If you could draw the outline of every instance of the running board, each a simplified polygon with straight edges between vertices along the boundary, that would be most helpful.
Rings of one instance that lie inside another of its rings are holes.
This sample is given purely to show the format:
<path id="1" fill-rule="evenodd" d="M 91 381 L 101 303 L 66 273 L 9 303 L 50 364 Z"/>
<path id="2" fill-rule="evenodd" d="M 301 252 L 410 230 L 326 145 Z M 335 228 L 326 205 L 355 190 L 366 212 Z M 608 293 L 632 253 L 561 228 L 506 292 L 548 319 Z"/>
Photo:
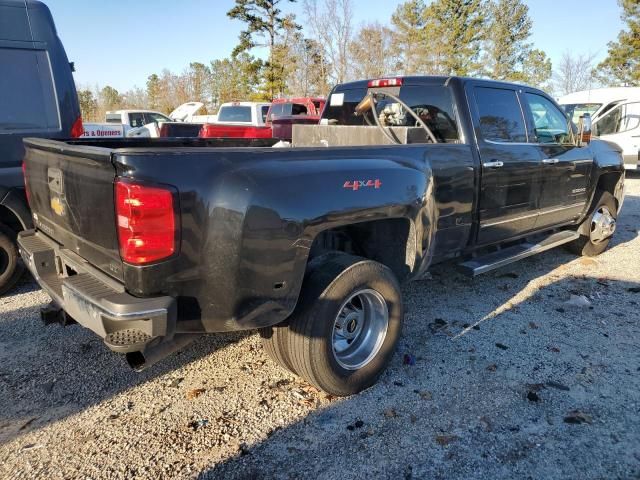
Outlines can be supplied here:
<path id="1" fill-rule="evenodd" d="M 527 242 L 509 247 L 484 255 L 473 258 L 458 265 L 459 270 L 467 276 L 474 277 L 479 275 L 553 248 L 572 241 L 576 239 L 580 236 L 578 232 L 565 230 L 550 235 L 536 243 Z"/>

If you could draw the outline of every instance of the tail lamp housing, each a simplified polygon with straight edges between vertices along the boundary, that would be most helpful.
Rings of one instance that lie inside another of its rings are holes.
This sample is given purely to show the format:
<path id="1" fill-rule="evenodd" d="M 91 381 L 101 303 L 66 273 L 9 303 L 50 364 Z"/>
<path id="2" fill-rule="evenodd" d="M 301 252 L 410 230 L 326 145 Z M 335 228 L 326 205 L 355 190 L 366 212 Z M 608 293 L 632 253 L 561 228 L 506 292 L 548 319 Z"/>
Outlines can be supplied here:
<path id="1" fill-rule="evenodd" d="M 176 206 L 176 192 L 172 187 L 164 186 L 148 185 L 121 178 L 116 180 L 114 188 L 115 192 L 116 217 L 120 255 L 124 262 L 135 265 L 142 265 L 157 262 L 168 258 L 177 253 L 178 237 L 178 216 Z"/>
<path id="2" fill-rule="evenodd" d="M 71 138 L 79 138 L 83 135 L 84 131 L 83 123 L 82 118 L 80 115 L 74 122 L 71 129 L 70 134 Z"/>

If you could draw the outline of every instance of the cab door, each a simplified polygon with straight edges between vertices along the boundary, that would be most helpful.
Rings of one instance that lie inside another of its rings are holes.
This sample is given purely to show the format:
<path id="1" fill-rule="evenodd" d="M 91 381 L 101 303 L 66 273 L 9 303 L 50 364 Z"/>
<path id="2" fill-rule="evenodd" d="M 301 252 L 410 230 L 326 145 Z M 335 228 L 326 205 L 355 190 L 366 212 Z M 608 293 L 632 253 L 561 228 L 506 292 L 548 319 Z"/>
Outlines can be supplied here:
<path id="1" fill-rule="evenodd" d="M 527 126 L 516 88 L 505 84 L 493 84 L 470 82 L 467 86 L 467 90 L 482 167 L 481 171 L 479 205 L 479 227 L 476 244 L 482 245 L 504 241 L 530 231 L 534 228 L 538 212 L 537 202 L 539 189 L 540 155 L 536 146 L 528 143 Z"/>
<path id="2" fill-rule="evenodd" d="M 578 218 L 583 211 L 587 201 L 587 189 L 593 163 L 593 155 L 588 145 L 580 147 L 575 145 L 569 120 L 560 108 L 551 100 L 537 91 L 524 90 L 521 97 L 532 126 L 531 141 L 536 144 L 541 156 L 539 215 L 535 226 L 536 230 L 573 221 Z"/>

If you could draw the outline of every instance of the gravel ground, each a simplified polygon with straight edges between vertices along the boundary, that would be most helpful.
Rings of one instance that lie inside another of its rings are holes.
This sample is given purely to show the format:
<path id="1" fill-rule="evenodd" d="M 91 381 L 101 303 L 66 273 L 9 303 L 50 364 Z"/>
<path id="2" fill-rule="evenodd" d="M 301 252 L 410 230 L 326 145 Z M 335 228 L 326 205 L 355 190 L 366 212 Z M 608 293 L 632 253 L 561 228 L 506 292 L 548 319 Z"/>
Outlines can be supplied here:
<path id="1" fill-rule="evenodd" d="M 453 273 L 450 265 L 438 266 L 429 280 L 407 284 L 403 289 L 407 312 L 404 335 L 391 367 L 377 386 L 347 400 L 330 398 L 283 371 L 267 358 L 255 333 L 207 337 L 140 375 L 129 370 L 122 357 L 110 353 L 96 336 L 80 327 L 42 326 L 37 310 L 50 299 L 27 279 L 13 294 L 0 298 L 0 478 L 322 478 L 522 478 L 639 479 L 640 475 L 640 177 L 628 179 L 627 197 L 613 246 L 597 259 L 577 258 L 557 249 L 472 280 Z"/>

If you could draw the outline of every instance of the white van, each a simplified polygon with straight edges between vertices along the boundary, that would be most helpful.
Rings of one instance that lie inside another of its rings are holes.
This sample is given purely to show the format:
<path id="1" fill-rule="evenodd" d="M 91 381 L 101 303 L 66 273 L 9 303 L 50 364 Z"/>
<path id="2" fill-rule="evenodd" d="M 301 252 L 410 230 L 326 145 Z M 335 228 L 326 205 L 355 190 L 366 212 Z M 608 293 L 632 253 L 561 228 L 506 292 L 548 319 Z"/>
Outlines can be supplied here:
<path id="1" fill-rule="evenodd" d="M 615 87 L 588 90 L 572 93 L 560 98 L 559 102 L 576 124 L 580 116 L 586 113 L 591 114 L 593 121 L 593 133 L 600 138 L 614 142 L 622 148 L 625 165 L 627 169 L 635 169 L 640 168 L 640 87 Z"/>

